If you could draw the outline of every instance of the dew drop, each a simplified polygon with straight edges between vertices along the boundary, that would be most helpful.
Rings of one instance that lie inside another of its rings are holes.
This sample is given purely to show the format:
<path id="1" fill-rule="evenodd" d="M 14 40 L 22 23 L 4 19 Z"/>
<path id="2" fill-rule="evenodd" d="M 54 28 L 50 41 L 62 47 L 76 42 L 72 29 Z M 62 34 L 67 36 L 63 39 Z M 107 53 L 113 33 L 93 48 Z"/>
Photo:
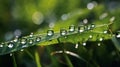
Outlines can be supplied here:
<path id="1" fill-rule="evenodd" d="M 102 32 L 105 34 L 107 34 L 109 32 L 106 30 Z"/>
<path id="2" fill-rule="evenodd" d="M 27 45 L 23 45 L 22 48 L 28 47 L 27 46 Z"/>
<path id="3" fill-rule="evenodd" d="M 53 36 L 54 35 L 54 31 L 52 30 L 48 30 L 47 33 L 48 36 Z"/>
<path id="4" fill-rule="evenodd" d="M 33 40 L 31 39 L 29 39 L 29 44 L 33 44 Z"/>
<path id="5" fill-rule="evenodd" d="M 21 52 L 25 50 L 23 49 L 20 50 Z"/>
<path id="6" fill-rule="evenodd" d="M 10 57 L 11 56 L 14 54 L 10 53 Z"/>
<path id="7" fill-rule="evenodd" d="M 82 42 L 84 43 L 81 45 L 86 46 L 86 42 Z"/>
<path id="8" fill-rule="evenodd" d="M 41 41 L 41 37 L 37 37 L 36 39 L 36 43 L 37 42 Z"/>
<path id="9" fill-rule="evenodd" d="M 91 24 L 91 28 L 92 30 L 95 26 L 95 24 Z"/>
<path id="10" fill-rule="evenodd" d="M 87 28 L 87 30 L 90 30 L 91 29 L 91 25 L 88 25 Z"/>
<path id="11" fill-rule="evenodd" d="M 21 44 L 26 44 L 27 39 L 23 38 L 21 40 Z"/>
<path id="12" fill-rule="evenodd" d="M 60 30 L 60 35 L 65 36 L 67 34 L 67 30 L 63 29 Z"/>
<path id="13" fill-rule="evenodd" d="M 77 49 L 79 44 L 77 43 L 75 46 L 76 50 Z"/>
<path id="14" fill-rule="evenodd" d="M 101 43 L 98 43 L 98 46 L 101 46 Z"/>
<path id="15" fill-rule="evenodd" d="M 17 35 L 13 41 L 15 42 L 18 42 L 18 37 Z"/>
<path id="16" fill-rule="evenodd" d="M 0 43 L 0 47 L 3 47 L 2 43 L 1 45 Z"/>
<path id="17" fill-rule="evenodd" d="M 90 39 L 94 37 L 92 36 L 91 34 L 89 37 Z"/>
<path id="18" fill-rule="evenodd" d="M 9 42 L 11 43 L 8 43 L 8 47 L 11 48 L 13 48 L 13 43 Z"/>
<path id="19" fill-rule="evenodd" d="M 84 31 L 88 31 L 88 29 L 89 29 L 87 25 L 84 26 Z"/>
<path id="20" fill-rule="evenodd" d="M 84 32 L 84 26 L 79 26 L 78 28 L 78 32 L 81 32 L 79 33 Z"/>
<path id="21" fill-rule="evenodd" d="M 33 37 L 33 33 L 32 33 L 28 36 Z"/>
<path id="22" fill-rule="evenodd" d="M 69 26 L 69 30 L 70 32 L 74 32 L 75 31 L 75 27 L 76 26 L 73 25 Z"/>
<path id="23" fill-rule="evenodd" d="M 120 38 L 120 31 L 117 31 L 116 36 L 116 38 Z"/>
<path id="24" fill-rule="evenodd" d="M 99 41 L 103 41 L 103 38 L 100 38 Z"/>

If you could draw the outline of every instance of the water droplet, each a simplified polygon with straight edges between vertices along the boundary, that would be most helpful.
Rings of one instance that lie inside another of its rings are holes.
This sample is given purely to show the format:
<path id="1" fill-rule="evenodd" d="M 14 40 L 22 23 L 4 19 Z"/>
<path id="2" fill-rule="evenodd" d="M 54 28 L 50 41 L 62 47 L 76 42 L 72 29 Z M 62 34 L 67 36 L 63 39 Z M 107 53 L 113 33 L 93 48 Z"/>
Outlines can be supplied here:
<path id="1" fill-rule="evenodd" d="M 117 31 L 116 36 L 116 38 L 120 38 L 120 31 Z"/>
<path id="2" fill-rule="evenodd" d="M 33 44 L 33 40 L 31 39 L 29 39 L 29 44 Z"/>
<path id="3" fill-rule="evenodd" d="M 94 37 L 92 36 L 91 34 L 89 37 L 90 39 Z"/>
<path id="4" fill-rule="evenodd" d="M 82 42 L 84 43 L 81 45 L 86 46 L 86 42 Z"/>
<path id="5" fill-rule="evenodd" d="M 87 8 L 90 10 L 94 8 L 95 6 L 95 4 L 91 2 L 87 4 Z"/>
<path id="6" fill-rule="evenodd" d="M 77 49 L 79 44 L 77 43 L 75 46 L 76 50 Z"/>
<path id="7" fill-rule="evenodd" d="M 23 45 L 22 48 L 28 47 L 27 46 L 27 45 Z"/>
<path id="8" fill-rule="evenodd" d="M 23 38 L 21 40 L 21 44 L 26 44 L 27 39 Z"/>
<path id="9" fill-rule="evenodd" d="M 113 22 L 115 20 L 115 16 L 114 16 L 110 18 L 110 22 Z"/>
<path id="10" fill-rule="evenodd" d="M 36 40 L 37 42 L 41 41 L 41 37 L 37 37 Z"/>
<path id="11" fill-rule="evenodd" d="M 47 33 L 48 36 L 53 36 L 54 35 L 54 31 L 52 30 L 48 30 Z"/>
<path id="12" fill-rule="evenodd" d="M 28 36 L 33 37 L 33 33 L 32 33 Z"/>
<path id="13" fill-rule="evenodd" d="M 10 53 L 10 57 L 11 56 L 14 54 Z"/>
<path id="14" fill-rule="evenodd" d="M 60 35 L 65 36 L 67 34 L 67 30 L 63 29 L 60 30 Z"/>
<path id="15" fill-rule="evenodd" d="M 79 33 L 84 32 L 84 26 L 79 26 L 78 28 L 78 32 L 81 32 Z"/>
<path id="16" fill-rule="evenodd" d="M 100 38 L 99 41 L 103 41 L 103 38 Z"/>
<path id="17" fill-rule="evenodd" d="M 14 44 L 13 46 L 13 43 L 9 42 L 11 43 L 8 43 L 8 47 L 11 48 L 13 48 Z"/>
<path id="18" fill-rule="evenodd" d="M 95 24 L 91 24 L 91 28 L 92 30 L 95 26 Z"/>
<path id="19" fill-rule="evenodd" d="M 98 43 L 98 46 L 101 46 L 101 43 Z"/>
<path id="20" fill-rule="evenodd" d="M 87 18 L 86 20 L 85 18 L 83 21 L 84 24 L 87 24 L 88 22 Z"/>
<path id="21" fill-rule="evenodd" d="M 102 32 L 105 34 L 107 34 L 109 32 L 106 30 Z"/>
<path id="22" fill-rule="evenodd" d="M 3 47 L 3 44 L 0 44 L 0 47 Z"/>
<path id="23" fill-rule="evenodd" d="M 13 41 L 15 42 L 18 42 L 18 37 L 17 35 Z"/>
<path id="24" fill-rule="evenodd" d="M 120 38 L 120 34 L 119 34 L 115 37 Z"/>
<path id="25" fill-rule="evenodd" d="M 20 50 L 21 52 L 25 50 L 23 49 Z"/>
<path id="26" fill-rule="evenodd" d="M 87 25 L 84 26 L 84 31 L 88 31 L 88 29 L 89 29 Z"/>
<path id="27" fill-rule="evenodd" d="M 69 26 L 69 30 L 70 32 L 74 32 L 75 31 L 75 27 L 76 26 L 73 25 Z"/>

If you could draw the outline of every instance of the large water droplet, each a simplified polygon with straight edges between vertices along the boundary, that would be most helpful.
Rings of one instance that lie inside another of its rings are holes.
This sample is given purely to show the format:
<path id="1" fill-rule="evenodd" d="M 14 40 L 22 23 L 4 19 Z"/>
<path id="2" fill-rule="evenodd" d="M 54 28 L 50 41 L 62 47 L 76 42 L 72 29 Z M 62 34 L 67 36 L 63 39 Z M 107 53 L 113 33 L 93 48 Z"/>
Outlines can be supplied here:
<path id="1" fill-rule="evenodd" d="M 36 43 L 37 42 L 41 41 L 41 37 L 37 37 L 36 39 Z"/>
<path id="2" fill-rule="evenodd" d="M 27 39 L 26 38 L 22 38 L 20 42 L 22 43 L 20 44 L 26 44 Z"/>
<path id="3" fill-rule="evenodd" d="M 84 32 L 84 26 L 79 26 L 78 28 L 78 32 L 81 32 L 79 33 Z"/>
<path id="4" fill-rule="evenodd" d="M 32 33 L 28 36 L 33 37 L 33 33 Z"/>
<path id="5" fill-rule="evenodd" d="M 13 48 L 14 45 L 11 41 L 9 44 L 8 42 L 8 47 L 11 48 Z"/>
<path id="6" fill-rule="evenodd" d="M 65 36 L 67 34 L 67 30 L 63 29 L 60 30 L 60 35 Z"/>
<path id="7" fill-rule="evenodd" d="M 53 36 L 54 35 L 54 31 L 52 30 L 48 30 L 47 33 L 48 36 Z"/>
<path id="8" fill-rule="evenodd" d="M 76 26 L 73 25 L 69 26 L 69 30 L 70 32 L 74 32 L 75 31 L 75 27 Z"/>

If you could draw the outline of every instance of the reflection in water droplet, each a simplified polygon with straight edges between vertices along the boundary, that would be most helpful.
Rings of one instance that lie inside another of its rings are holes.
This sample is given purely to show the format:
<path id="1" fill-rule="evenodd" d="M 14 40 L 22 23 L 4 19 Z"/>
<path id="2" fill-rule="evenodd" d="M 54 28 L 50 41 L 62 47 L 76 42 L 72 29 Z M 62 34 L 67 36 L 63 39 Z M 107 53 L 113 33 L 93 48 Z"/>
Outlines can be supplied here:
<path id="1" fill-rule="evenodd" d="M 54 31 L 52 30 L 48 30 L 47 33 L 48 36 L 53 36 L 54 35 Z"/>
<path id="2" fill-rule="evenodd" d="M 91 28 L 92 30 L 95 26 L 95 24 L 91 24 Z"/>
<path id="3" fill-rule="evenodd" d="M 98 46 L 101 46 L 101 43 L 98 43 Z"/>
<path id="4" fill-rule="evenodd" d="M 33 44 L 33 40 L 31 39 L 29 39 L 29 44 Z"/>
<path id="5" fill-rule="evenodd" d="M 25 50 L 23 49 L 20 50 L 21 52 Z"/>
<path id="6" fill-rule="evenodd" d="M 27 39 L 23 38 L 22 38 L 20 42 L 22 43 L 20 44 L 26 44 Z"/>
<path id="7" fill-rule="evenodd" d="M 10 57 L 11 56 L 14 54 L 10 53 Z"/>
<path id="8" fill-rule="evenodd" d="M 81 45 L 86 46 L 86 42 L 82 42 L 84 43 Z"/>
<path id="9" fill-rule="evenodd" d="M 83 21 L 84 24 L 87 24 L 88 22 L 87 18 L 86 20 L 85 18 Z"/>
<path id="10" fill-rule="evenodd" d="M 18 37 L 17 35 L 13 41 L 15 42 L 18 42 Z"/>
<path id="11" fill-rule="evenodd" d="M 89 36 L 90 40 L 93 36 L 91 35 Z"/>
<path id="12" fill-rule="evenodd" d="M 90 10 L 94 8 L 95 6 L 96 5 L 92 2 L 91 2 L 87 4 L 87 8 Z"/>
<path id="13" fill-rule="evenodd" d="M 28 47 L 27 46 L 27 45 L 23 45 L 22 48 Z"/>
<path id="14" fill-rule="evenodd" d="M 108 31 L 106 30 L 102 32 L 105 34 L 107 34 Z"/>
<path id="15" fill-rule="evenodd" d="M 76 50 L 77 49 L 79 44 L 77 43 L 75 46 Z"/>
<path id="16" fill-rule="evenodd" d="M 117 31 L 116 36 L 116 38 L 120 38 L 120 31 Z"/>
<path id="17" fill-rule="evenodd" d="M 41 37 L 37 37 L 36 40 L 37 42 L 41 41 Z"/>
<path id="18" fill-rule="evenodd" d="M 65 36 L 67 34 L 67 30 L 63 29 L 60 30 L 60 35 Z"/>
<path id="19" fill-rule="evenodd" d="M 100 38 L 99 41 L 103 41 L 103 38 Z"/>
<path id="20" fill-rule="evenodd" d="M 28 36 L 33 37 L 33 33 L 32 33 Z"/>
<path id="21" fill-rule="evenodd" d="M 115 37 L 120 38 L 120 34 L 119 34 Z"/>
<path id="22" fill-rule="evenodd" d="M 81 32 L 79 33 L 84 32 L 84 26 L 79 26 L 78 28 L 78 32 Z"/>
<path id="23" fill-rule="evenodd" d="M 8 43 L 8 47 L 11 48 L 13 47 L 13 43 L 9 42 L 11 43 Z"/>
<path id="24" fill-rule="evenodd" d="M 2 43 L 1 45 L 0 43 L 0 47 L 3 47 Z"/>
<path id="25" fill-rule="evenodd" d="M 75 31 L 75 27 L 76 26 L 73 25 L 69 26 L 69 30 L 70 32 L 74 32 Z"/>

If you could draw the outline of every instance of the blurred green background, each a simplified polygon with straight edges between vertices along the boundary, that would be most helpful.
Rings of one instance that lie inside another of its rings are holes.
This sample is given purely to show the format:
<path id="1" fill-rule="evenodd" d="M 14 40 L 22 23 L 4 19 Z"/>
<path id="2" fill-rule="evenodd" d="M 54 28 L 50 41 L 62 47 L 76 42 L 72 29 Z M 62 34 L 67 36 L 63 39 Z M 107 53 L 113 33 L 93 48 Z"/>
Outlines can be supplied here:
<path id="1" fill-rule="evenodd" d="M 23 36 L 29 35 L 31 32 L 44 31 L 45 28 L 50 28 L 54 27 L 55 24 L 59 24 L 59 22 L 62 22 L 71 21 L 75 23 L 78 23 L 87 18 L 91 23 L 94 21 L 100 20 L 107 16 L 107 17 L 111 17 L 114 16 L 115 18 L 116 19 L 120 19 L 120 0 L 0 0 L 0 42 L 8 41 L 13 39 L 16 36 L 22 37 Z M 82 47 L 80 47 L 78 51 L 77 50 L 72 48 L 72 46 L 73 44 L 66 43 L 67 46 L 65 46 L 64 48 L 68 49 L 66 50 L 71 50 L 82 56 L 83 58 L 87 59 L 88 63 L 74 57 L 69 57 L 74 67 L 119 67 L 120 65 L 120 55 L 118 51 L 116 50 L 112 44 L 109 43 L 109 40 L 104 42 L 106 43 L 104 44 L 110 44 L 110 45 L 100 47 L 92 46 L 87 46 L 86 48 Z M 59 67 L 70 66 L 65 63 L 64 62 L 63 56 L 60 55 L 51 57 L 50 53 L 54 50 L 63 49 L 61 48 L 55 48 L 61 46 L 46 46 L 46 48 L 40 47 L 38 47 L 34 46 L 36 47 L 31 47 L 26 49 L 27 50 L 34 54 L 34 49 L 35 51 L 37 47 L 37 50 L 40 51 L 39 54 L 41 62 L 42 67 Z M 19 67 L 37 67 L 35 61 L 33 61 L 29 55 L 28 57 L 29 52 L 25 52 L 21 53 L 21 52 L 15 54 L 17 65 Z M 2 55 L 0 59 L 0 67 L 4 67 L 13 66 L 13 58 L 8 55 Z M 116 22 L 112 27 L 113 31 L 120 29 L 120 20 L 116 20 L 114 21 Z M 77 16 L 77 12 L 85 12 L 85 14 L 79 16 L 78 14 Z M 71 47 L 71 48 L 67 48 L 68 45 L 69 46 Z M 97 53 L 97 51 L 100 52 L 102 53 Z M 93 47 L 95 47 L 95 48 L 93 51 Z M 95 44 L 97 43 L 93 43 L 91 44 Z M 79 50 L 81 53 L 78 52 Z M 32 48 L 33 50 L 33 51 L 31 50 Z M 112 54 L 112 55 L 110 54 L 111 52 Z M 70 13 L 71 15 L 68 14 Z M 90 54 L 87 53 L 92 53 Z M 75 17 L 74 15 L 75 13 Z"/>

